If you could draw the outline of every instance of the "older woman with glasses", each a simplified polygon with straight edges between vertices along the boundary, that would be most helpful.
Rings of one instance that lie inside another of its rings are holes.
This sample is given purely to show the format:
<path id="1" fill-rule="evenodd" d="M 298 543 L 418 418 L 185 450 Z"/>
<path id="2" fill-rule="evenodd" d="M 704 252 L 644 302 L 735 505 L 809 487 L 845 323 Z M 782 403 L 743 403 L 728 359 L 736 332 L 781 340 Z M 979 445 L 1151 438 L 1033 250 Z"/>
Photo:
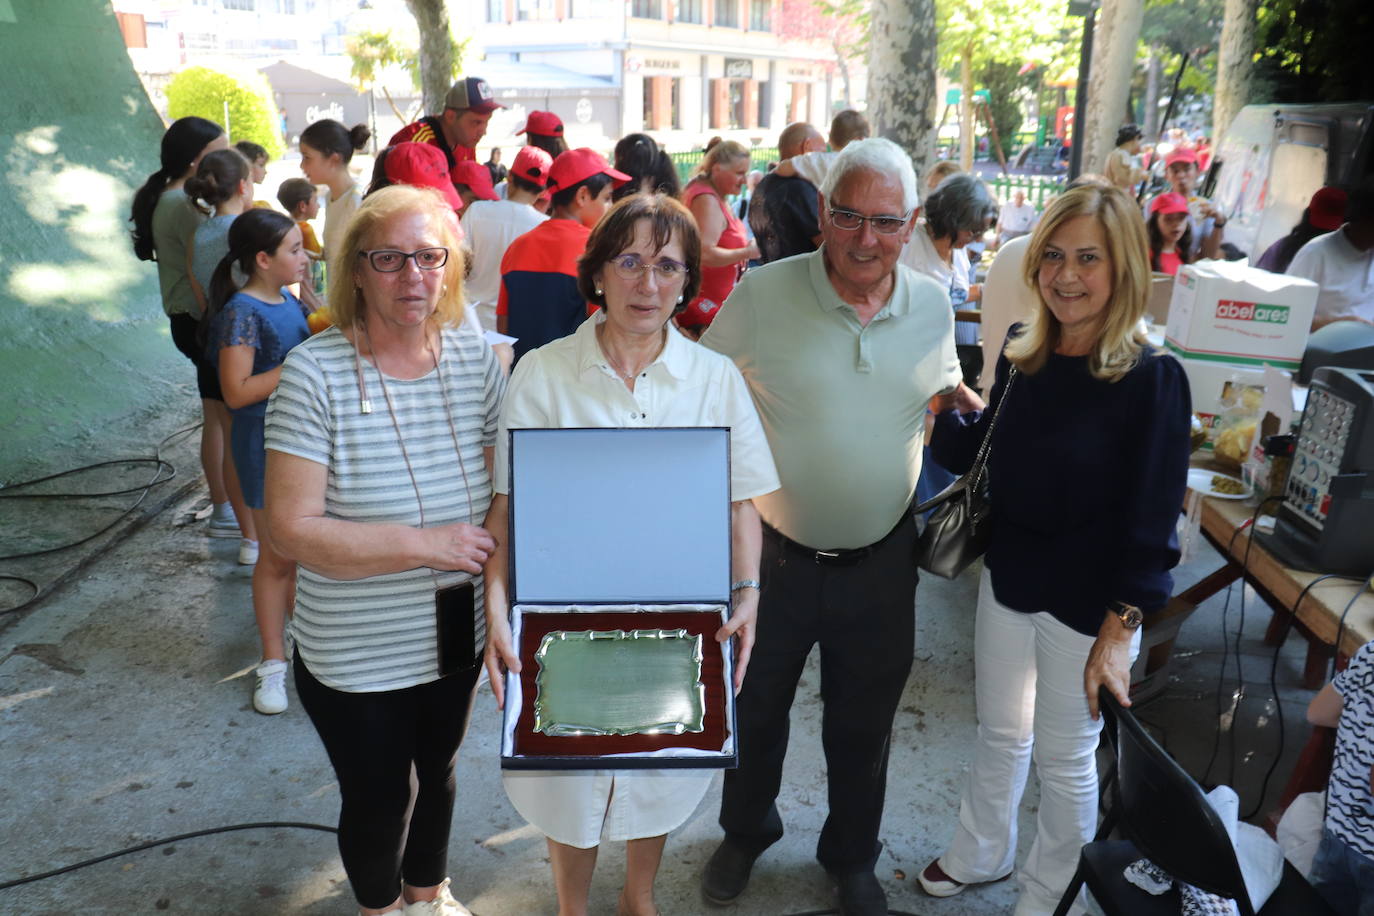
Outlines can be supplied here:
<path id="1" fill-rule="evenodd" d="M 336 324 L 293 350 L 283 365 L 266 423 L 266 507 L 276 547 L 298 564 L 295 684 L 337 774 L 341 799 L 338 840 L 343 865 L 362 913 L 469 914 L 449 893 L 446 860 L 455 796 L 454 765 L 479 673 L 483 630 L 481 570 L 496 542 L 482 525 L 491 499 L 490 469 L 505 376 L 483 338 L 463 328 L 462 268 L 452 207 L 432 190 L 395 185 L 367 197 L 331 257 L 329 303 Z"/>
<path id="2" fill-rule="evenodd" d="M 487 565 L 487 667 L 499 706 L 503 701 L 503 669 L 521 670 L 508 619 L 506 534 L 509 484 L 505 456 L 508 429 L 538 427 L 730 427 L 733 553 L 732 618 L 715 634 L 718 641 L 736 637 L 736 690 L 743 681 L 754 639 L 761 542 L 760 520 L 751 500 L 778 488 L 778 478 L 757 413 L 741 375 L 730 360 L 692 342 L 671 325 L 671 319 L 696 293 L 700 284 L 700 244 L 691 214 L 672 197 L 640 194 L 619 202 L 594 229 L 579 265 L 578 284 L 583 297 L 602 308 L 573 334 L 526 354 L 512 376 L 498 439 L 494 498 L 488 524 L 499 542 Z M 588 912 L 588 896 L 601 835 L 627 843 L 627 875 L 616 909 L 623 916 L 656 915 L 653 884 L 668 833 L 689 818 L 710 785 L 712 771 L 676 770 L 504 771 L 505 788 L 517 811 L 547 836 L 560 916 L 580 916 Z M 642 536 L 668 520 L 627 518 L 627 537 Z"/>
<path id="3" fill-rule="evenodd" d="M 900 261 L 917 271 L 933 278 L 948 290 L 952 307 L 957 311 L 981 299 L 981 285 L 974 283 L 974 272 L 966 250 L 968 245 L 985 234 L 998 216 L 997 204 L 984 183 L 975 176 L 957 172 L 946 177 L 926 199 L 922 218 Z M 977 322 L 956 322 L 955 337 L 967 385 L 976 386 L 982 365 Z"/>

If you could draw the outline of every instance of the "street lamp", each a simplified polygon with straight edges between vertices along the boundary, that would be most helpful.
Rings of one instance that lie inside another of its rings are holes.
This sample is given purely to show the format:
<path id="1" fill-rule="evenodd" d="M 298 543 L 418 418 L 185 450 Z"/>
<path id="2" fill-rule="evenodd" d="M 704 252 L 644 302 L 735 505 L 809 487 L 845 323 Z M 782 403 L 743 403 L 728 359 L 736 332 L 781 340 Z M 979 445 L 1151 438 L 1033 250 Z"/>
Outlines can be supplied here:
<path id="1" fill-rule="evenodd" d="M 1081 173 L 1085 119 L 1096 12 L 1100 5 L 1099 0 L 1070 0 L 1068 7 L 1068 16 L 1082 16 L 1084 20 L 1076 94 L 1068 179 L 1073 180 Z"/>

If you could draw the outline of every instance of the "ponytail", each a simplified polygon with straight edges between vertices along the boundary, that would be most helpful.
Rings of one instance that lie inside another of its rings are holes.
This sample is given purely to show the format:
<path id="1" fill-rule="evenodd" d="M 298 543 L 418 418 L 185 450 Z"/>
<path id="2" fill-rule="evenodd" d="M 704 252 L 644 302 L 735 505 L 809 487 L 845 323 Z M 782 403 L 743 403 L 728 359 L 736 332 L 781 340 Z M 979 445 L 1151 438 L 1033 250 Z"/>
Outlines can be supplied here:
<path id="1" fill-rule="evenodd" d="M 195 175 L 187 179 L 184 188 L 195 206 L 207 215 L 216 207 L 238 194 L 242 183 L 251 176 L 251 167 L 247 159 L 235 148 L 210 153 L 203 157 Z"/>
<path id="2" fill-rule="evenodd" d="M 256 270 L 256 255 L 261 252 L 275 254 L 285 236 L 297 225 L 293 219 L 274 210 L 263 208 L 254 208 L 233 219 L 227 238 L 229 251 L 220 261 L 211 277 L 207 308 L 198 326 L 198 335 L 202 346 L 206 346 L 212 321 L 241 287 L 233 274 L 236 267 L 245 278 L 251 278 Z"/>
<path id="3" fill-rule="evenodd" d="M 139 260 L 156 260 L 152 223 L 157 203 L 170 182 L 184 176 L 208 144 L 224 134 L 220 126 L 206 119 L 192 116 L 181 118 L 172 123 L 162 137 L 160 151 L 160 168 L 151 175 L 135 194 L 132 205 L 130 220 L 133 224 L 131 235 L 134 250 Z"/>
<path id="4" fill-rule="evenodd" d="M 371 130 L 364 124 L 356 124 L 350 129 L 338 121 L 331 119 L 324 119 L 308 125 L 300 136 L 299 141 L 317 151 L 326 159 L 333 154 L 338 154 L 342 163 L 349 163 L 355 150 L 362 150 L 371 136 Z"/>

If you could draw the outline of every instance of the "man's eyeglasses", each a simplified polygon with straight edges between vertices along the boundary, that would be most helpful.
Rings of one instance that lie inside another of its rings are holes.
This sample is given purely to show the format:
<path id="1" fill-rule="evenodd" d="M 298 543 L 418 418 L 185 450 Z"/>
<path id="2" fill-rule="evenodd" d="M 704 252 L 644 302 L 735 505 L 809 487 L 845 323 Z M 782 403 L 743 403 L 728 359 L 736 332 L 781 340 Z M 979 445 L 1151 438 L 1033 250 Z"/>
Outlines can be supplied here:
<path id="1" fill-rule="evenodd" d="M 623 279 L 630 282 L 637 282 L 648 270 L 652 270 L 657 281 L 662 284 L 667 284 L 684 279 L 689 271 L 684 264 L 668 258 L 664 258 L 652 264 L 644 262 L 638 255 L 627 254 L 611 259 L 610 263 L 616 274 Z"/>
<path id="2" fill-rule="evenodd" d="M 449 255 L 448 248 L 432 247 L 417 250 L 409 253 L 398 250 L 386 249 L 359 252 L 359 256 L 365 256 L 373 269 L 379 272 L 397 272 L 403 269 L 407 260 L 412 258 L 419 270 L 436 270 L 445 266 Z"/>
<path id="3" fill-rule="evenodd" d="M 832 207 L 828 210 L 831 222 L 836 228 L 847 231 L 858 231 L 865 221 L 869 222 L 875 232 L 879 234 L 890 235 L 900 232 L 907 223 L 911 214 L 909 210 L 904 216 L 881 215 L 877 216 L 867 216 L 845 209 Z"/>

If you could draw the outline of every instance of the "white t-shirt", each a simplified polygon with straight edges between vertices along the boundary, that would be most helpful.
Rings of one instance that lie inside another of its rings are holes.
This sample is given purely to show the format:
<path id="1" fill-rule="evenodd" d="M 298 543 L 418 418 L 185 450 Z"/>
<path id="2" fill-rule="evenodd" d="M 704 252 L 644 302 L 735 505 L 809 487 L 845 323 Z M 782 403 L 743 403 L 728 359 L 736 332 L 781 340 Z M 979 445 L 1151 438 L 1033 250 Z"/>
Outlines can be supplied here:
<path id="1" fill-rule="evenodd" d="M 440 367 L 415 380 L 385 379 L 396 416 L 394 425 L 377 369 L 364 358 L 360 364 L 371 412 L 363 413 L 353 346 L 336 327 L 320 333 L 292 350 L 283 365 L 279 384 L 268 402 L 265 447 L 328 467 L 324 509 L 327 517 L 357 522 L 409 525 L 431 527 L 458 522 L 482 523 L 492 495 L 482 450 L 493 445 L 505 379 L 491 348 L 471 330 L 461 327 L 443 331 Z M 346 692 L 392 691 L 438 679 L 435 589 L 472 580 L 477 588 L 473 621 L 479 650 L 485 638 L 481 577 L 424 567 L 354 580 L 339 580 L 299 567 L 293 629 L 301 657 L 321 684 Z M 397 425 L 405 448 L 398 444 Z"/>
<path id="2" fill-rule="evenodd" d="M 998 222 L 1000 231 L 1004 233 L 1018 232 L 1022 233 L 1027 232 L 1034 226 L 1038 215 L 1036 209 L 1028 203 L 1024 203 L 1018 206 L 1011 202 L 1003 203 L 999 213 Z"/>
<path id="3" fill-rule="evenodd" d="M 935 247 L 924 220 L 919 220 L 910 240 L 899 257 L 899 262 L 935 280 L 947 291 L 952 309 L 957 310 L 964 308 L 972 281 L 973 273 L 966 249 L 961 247 L 952 250 L 950 263 L 945 262 Z M 955 343 L 961 345 L 978 345 L 979 326 L 977 322 L 955 322 Z"/>
<path id="4" fill-rule="evenodd" d="M 516 237 L 529 231 L 549 218 L 529 205 L 506 200 L 488 201 L 477 200 L 464 210 L 461 220 L 472 255 L 472 267 L 465 283 L 465 296 L 468 303 L 475 311 L 484 330 L 496 330 L 496 307 L 499 295 L 501 275 L 500 265 L 507 248 Z"/>
<path id="5" fill-rule="evenodd" d="M 343 238 L 352 217 L 362 203 L 362 194 L 357 185 L 353 185 L 335 200 L 330 196 L 326 203 L 325 222 L 322 241 L 326 258 L 335 258 L 342 245 Z"/>
<path id="6" fill-rule="evenodd" d="M 819 189 L 828 175 L 830 169 L 839 154 L 835 152 L 821 151 L 813 151 L 795 156 L 788 160 L 793 166 L 798 176 L 810 182 Z"/>
<path id="7" fill-rule="evenodd" d="M 1286 274 L 1312 280 L 1320 286 L 1314 322 L 1322 324 L 1341 319 L 1355 318 L 1374 322 L 1374 249 L 1362 252 L 1351 243 L 1342 228 L 1313 238 L 1298 251 L 1287 270 Z"/>

